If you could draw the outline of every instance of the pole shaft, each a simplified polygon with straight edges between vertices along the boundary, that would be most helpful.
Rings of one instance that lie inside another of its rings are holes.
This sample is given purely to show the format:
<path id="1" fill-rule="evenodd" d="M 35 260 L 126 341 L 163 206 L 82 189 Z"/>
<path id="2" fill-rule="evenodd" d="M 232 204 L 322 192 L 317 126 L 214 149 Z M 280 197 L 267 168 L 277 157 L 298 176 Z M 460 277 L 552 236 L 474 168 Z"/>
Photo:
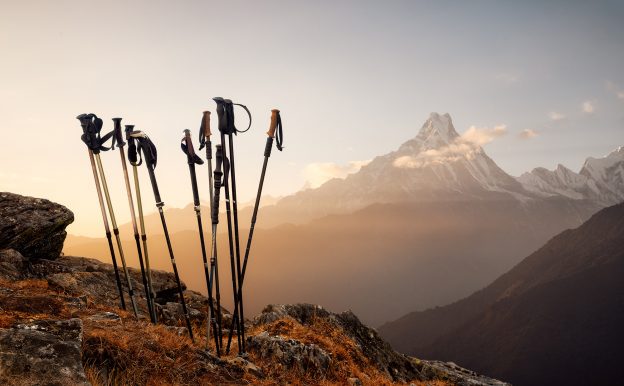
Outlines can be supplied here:
<path id="1" fill-rule="evenodd" d="M 142 251 L 140 241 L 137 225 L 133 199 L 124 151 L 124 147 L 120 142 L 119 146 L 119 150 L 128 200 L 135 241 L 141 273 L 146 299 L 147 307 L 151 322 L 156 323 L 154 310 L 146 274 L 144 264 Z"/>
<path id="2" fill-rule="evenodd" d="M 248 238 L 247 240 L 246 249 L 242 269 L 241 276 L 239 280 L 239 298 L 243 297 L 242 296 L 242 292 L 245 275 L 254 231 L 260 202 L 261 195 L 263 187 L 269 155 L 265 155 L 263 163 L 259 185 L 255 201 Z M 228 348 L 231 343 L 232 336 L 230 335 L 228 338 Z M 272 139 L 270 136 L 266 142 L 272 144 Z M 234 319 L 240 318 L 238 314 L 235 314 Z"/>
<path id="3" fill-rule="evenodd" d="M 198 189 L 195 166 L 191 161 L 188 165 L 189 165 L 194 204 L 194 208 L 197 221 L 203 265 L 207 288 L 209 304 L 209 314 L 207 320 L 207 340 L 206 344 L 208 345 L 210 340 L 211 316 L 213 313 L 213 303 L 210 279 L 210 269 L 206 251 L 202 221 L 201 216 L 201 210 Z"/>
<path id="4" fill-rule="evenodd" d="M 160 196 L 154 172 L 152 165 L 146 164 L 148 169 L 149 176 L 151 181 L 154 194 L 156 201 L 156 205 L 158 209 L 164 233 L 173 271 L 176 282 L 185 319 L 191 340 L 194 342 L 194 337 L 190 320 L 179 275 L 171 243 L 163 210 L 164 205 L 160 199 Z"/>
<path id="5" fill-rule="evenodd" d="M 212 241 L 210 266 L 210 278 L 209 301 L 213 302 L 216 300 L 217 311 L 218 315 L 215 325 L 215 340 L 218 347 L 217 353 L 220 357 L 220 342 L 221 336 L 220 327 L 220 291 L 218 285 L 218 276 L 215 283 L 215 275 L 218 275 L 218 269 L 216 269 L 217 262 L 216 259 L 216 254 L 212 254 L 212 253 L 216 248 L 216 242 L 215 227 L 211 227 L 211 235 Z M 210 139 L 206 143 L 206 154 L 208 170 L 209 184 L 209 194 L 210 200 L 209 205 L 210 213 L 212 213 L 212 208 L 214 200 L 212 165 L 212 151 L 211 147 L 212 145 Z M 216 285 L 215 296 L 218 300 L 213 297 L 213 283 Z M 211 309 L 214 318 L 214 304 Z"/>
<path id="6" fill-rule="evenodd" d="M 112 242 L 111 234 L 101 189 L 94 157 L 92 150 L 89 150 L 89 156 L 95 183 L 105 230 L 110 252 L 115 276 L 120 298 L 120 302 L 122 310 L 126 310 L 126 306 L 118 267 Z"/>
<path id="7" fill-rule="evenodd" d="M 147 245 L 147 238 L 145 228 L 141 193 L 138 175 L 138 167 L 133 164 L 133 172 L 136 196 L 139 221 L 143 251 L 147 276 L 147 281 L 152 303 L 154 321 L 158 322 L 158 316 L 156 310 L 155 293 L 153 289 L 150 263 Z"/>
<path id="8" fill-rule="evenodd" d="M 234 249 L 231 208 L 230 201 L 229 169 L 228 172 L 223 174 L 224 181 L 223 186 L 225 193 L 226 215 L 228 232 L 228 236 L 230 259 L 233 292 L 234 314 L 238 314 L 238 302 L 236 301 L 238 292 L 236 263 L 234 253 Z M 242 347 L 240 331 L 240 319 L 233 320 L 230 332 L 232 335 L 232 329 L 236 323 L 238 346 L 239 344 L 239 351 Z M 227 159 L 225 144 L 225 134 L 221 131 L 221 144 L 224 154 L 224 160 Z M 230 351 L 226 349 L 226 355 Z"/>
<path id="9" fill-rule="evenodd" d="M 113 233 L 115 236 L 116 242 L 126 279 L 131 302 L 135 316 L 138 318 L 138 311 L 130 278 L 125 259 L 118 229 L 107 184 L 106 179 L 99 154 L 95 154 L 95 158 L 100 174 L 106 202 L 111 219 L 111 223 L 113 227 Z"/>
<path id="10" fill-rule="evenodd" d="M 241 269 L 241 263 L 240 248 L 237 203 L 237 191 L 236 184 L 235 163 L 233 139 L 233 135 L 228 135 L 230 156 L 230 170 L 232 185 L 231 184 L 232 194 L 233 217 L 234 223 L 234 235 L 236 255 L 236 270 L 238 286 L 237 292 L 237 296 L 235 296 L 235 302 L 238 301 L 238 313 L 239 317 L 237 325 L 240 338 L 241 345 L 239 348 L 239 353 L 245 353 L 244 312 L 241 281 L 242 274 Z"/>

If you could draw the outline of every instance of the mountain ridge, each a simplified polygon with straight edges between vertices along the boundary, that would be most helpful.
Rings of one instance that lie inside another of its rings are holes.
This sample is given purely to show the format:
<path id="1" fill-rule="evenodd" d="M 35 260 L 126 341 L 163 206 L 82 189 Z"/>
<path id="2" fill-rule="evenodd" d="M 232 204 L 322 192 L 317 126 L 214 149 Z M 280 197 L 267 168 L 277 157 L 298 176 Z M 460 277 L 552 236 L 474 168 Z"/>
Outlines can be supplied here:
<path id="1" fill-rule="evenodd" d="M 624 336 L 614 326 L 619 326 L 624 320 L 621 310 L 624 305 L 624 287 L 620 278 L 624 271 L 624 252 L 621 248 L 624 238 L 624 202 L 601 210 L 578 228 L 567 230 L 554 237 L 542 247 L 483 289 L 463 299 L 445 306 L 408 314 L 379 328 L 380 334 L 401 352 L 416 352 L 425 356 L 432 355 L 472 367 L 480 371 L 488 370 L 492 374 L 520 384 L 605 384 L 604 379 L 614 379 L 613 369 L 596 362 L 595 358 L 617 356 L 615 346 Z M 583 361 L 583 368 L 595 366 L 595 373 L 578 375 L 578 381 L 565 374 L 568 367 L 580 366 Z M 535 362 L 551 363 L 550 372 L 557 375 L 546 379 L 535 379 L 536 374 L 544 373 Z M 575 353 L 577 358 L 566 363 L 557 362 L 554 358 L 570 358 L 566 351 Z M 610 326 L 608 331 L 587 327 L 600 325 Z M 539 350 L 549 354 L 536 361 Z M 581 352 L 573 346 L 578 343 L 588 351 Z M 553 329 L 559 330 L 554 336 Z"/>

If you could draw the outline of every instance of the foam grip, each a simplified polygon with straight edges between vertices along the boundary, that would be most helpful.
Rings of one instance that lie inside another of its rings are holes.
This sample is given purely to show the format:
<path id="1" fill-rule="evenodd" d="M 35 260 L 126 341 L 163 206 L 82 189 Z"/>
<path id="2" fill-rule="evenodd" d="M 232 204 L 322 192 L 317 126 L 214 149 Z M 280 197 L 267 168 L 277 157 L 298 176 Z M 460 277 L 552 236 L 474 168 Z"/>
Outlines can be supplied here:
<path id="1" fill-rule="evenodd" d="M 210 123 L 210 116 L 211 112 L 209 111 L 204 111 L 203 114 L 202 122 L 202 126 L 203 132 L 205 137 L 208 138 L 211 136 Z"/>
<path id="2" fill-rule="evenodd" d="M 277 127 L 278 118 L 280 110 L 276 109 L 272 109 L 271 112 L 271 116 L 269 130 L 267 131 L 267 135 L 272 138 L 276 137 L 275 136 L 275 132 Z"/>

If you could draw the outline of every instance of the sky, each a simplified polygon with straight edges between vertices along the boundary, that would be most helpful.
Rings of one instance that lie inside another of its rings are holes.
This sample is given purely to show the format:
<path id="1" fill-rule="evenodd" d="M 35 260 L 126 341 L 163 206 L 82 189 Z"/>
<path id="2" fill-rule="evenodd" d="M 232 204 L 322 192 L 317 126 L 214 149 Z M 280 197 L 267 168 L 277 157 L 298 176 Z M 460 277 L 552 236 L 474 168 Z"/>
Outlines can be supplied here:
<path id="1" fill-rule="evenodd" d="M 178 145 L 185 128 L 197 132 L 203 110 L 215 110 L 211 97 L 222 96 L 247 105 L 253 114 L 252 130 L 235 138 L 239 202 L 252 200 L 256 191 L 271 108 L 281 109 L 286 149 L 271 156 L 264 192 L 276 196 L 290 194 L 306 186 L 317 186 L 328 178 L 357 170 L 366 161 L 393 150 L 415 135 L 431 112 L 450 113 L 459 133 L 475 128 L 505 127 L 505 134 L 484 145 L 486 152 L 507 172 L 515 176 L 539 166 L 553 168 L 560 163 L 578 172 L 587 156 L 602 157 L 624 143 L 624 2 L 610 1 L 182 1 L 0 1 L 0 190 L 51 199 L 72 208 L 77 218 L 67 231 L 74 234 L 100 236 L 102 227 L 87 151 L 80 139 L 81 130 L 76 115 L 92 111 L 105 120 L 104 130 L 112 129 L 111 118 L 118 116 L 149 134 L 160 151 L 156 173 L 165 207 L 184 207 L 192 198 L 186 160 Z M 130 221 L 118 154 L 101 154 L 119 223 Z M 153 198 L 145 170 L 141 170 L 144 207 L 152 208 Z M 200 194 L 207 197 L 206 166 L 198 167 Z M 244 114 L 239 112 L 238 126 L 246 126 Z"/>

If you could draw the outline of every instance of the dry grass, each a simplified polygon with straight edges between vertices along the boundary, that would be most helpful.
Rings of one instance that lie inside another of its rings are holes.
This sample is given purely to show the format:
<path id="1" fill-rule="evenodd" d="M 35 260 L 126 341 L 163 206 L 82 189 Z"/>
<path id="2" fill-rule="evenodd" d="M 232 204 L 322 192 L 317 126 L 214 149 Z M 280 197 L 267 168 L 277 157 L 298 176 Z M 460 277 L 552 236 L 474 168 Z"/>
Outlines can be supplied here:
<path id="1" fill-rule="evenodd" d="M 197 342 L 193 344 L 186 335 L 180 336 L 176 330 L 162 325 L 153 325 L 145 321 L 136 321 L 131 313 L 107 306 L 95 303 L 90 299 L 79 308 L 66 301 L 75 295 L 49 288 L 46 280 L 0 281 L 0 328 L 7 328 L 16 324 L 41 319 L 80 317 L 83 321 L 83 362 L 87 378 L 94 386 L 123 385 L 218 385 L 237 384 L 262 385 L 346 385 L 348 378 L 357 377 L 366 385 L 395 385 L 364 356 L 356 343 L 327 320 L 320 317 L 305 326 L 289 318 L 251 329 L 246 335 L 253 335 L 266 330 L 269 334 L 297 340 L 305 344 L 314 344 L 331 354 L 332 360 L 329 369 L 322 374 L 295 369 L 285 369 L 281 364 L 260 357 L 255 353 L 250 353 L 249 360 L 261 368 L 265 376 L 262 380 L 231 365 L 215 364 L 213 360 L 205 355 L 205 328 L 194 330 Z M 106 311 L 120 315 L 121 321 L 106 321 L 90 319 L 93 315 Z M 416 386 L 449 386 L 447 382 L 437 381 L 413 382 Z M 234 339 L 230 357 L 234 357 L 238 349 Z"/>
<path id="2" fill-rule="evenodd" d="M 313 344 L 318 346 L 331 355 L 332 361 L 328 370 L 322 378 L 313 373 L 307 373 L 295 368 L 287 371 L 278 363 L 268 363 L 253 352 L 249 354 L 252 362 L 261 365 L 267 376 L 266 378 L 255 383 L 259 385 L 278 385 L 286 383 L 293 385 L 342 385 L 350 378 L 358 378 L 365 385 L 403 385 L 403 383 L 395 383 L 372 364 L 370 360 L 363 355 L 356 342 L 346 335 L 342 329 L 338 328 L 326 319 L 322 318 L 313 319 L 309 324 L 304 326 L 295 320 L 290 318 L 278 320 L 272 323 L 254 328 L 250 331 L 250 335 L 266 331 L 271 335 L 278 335 L 286 339 L 293 339 L 307 345 Z M 448 386 L 449 384 L 441 381 L 429 382 L 416 382 L 405 383 L 407 384 L 438 386 Z"/>

